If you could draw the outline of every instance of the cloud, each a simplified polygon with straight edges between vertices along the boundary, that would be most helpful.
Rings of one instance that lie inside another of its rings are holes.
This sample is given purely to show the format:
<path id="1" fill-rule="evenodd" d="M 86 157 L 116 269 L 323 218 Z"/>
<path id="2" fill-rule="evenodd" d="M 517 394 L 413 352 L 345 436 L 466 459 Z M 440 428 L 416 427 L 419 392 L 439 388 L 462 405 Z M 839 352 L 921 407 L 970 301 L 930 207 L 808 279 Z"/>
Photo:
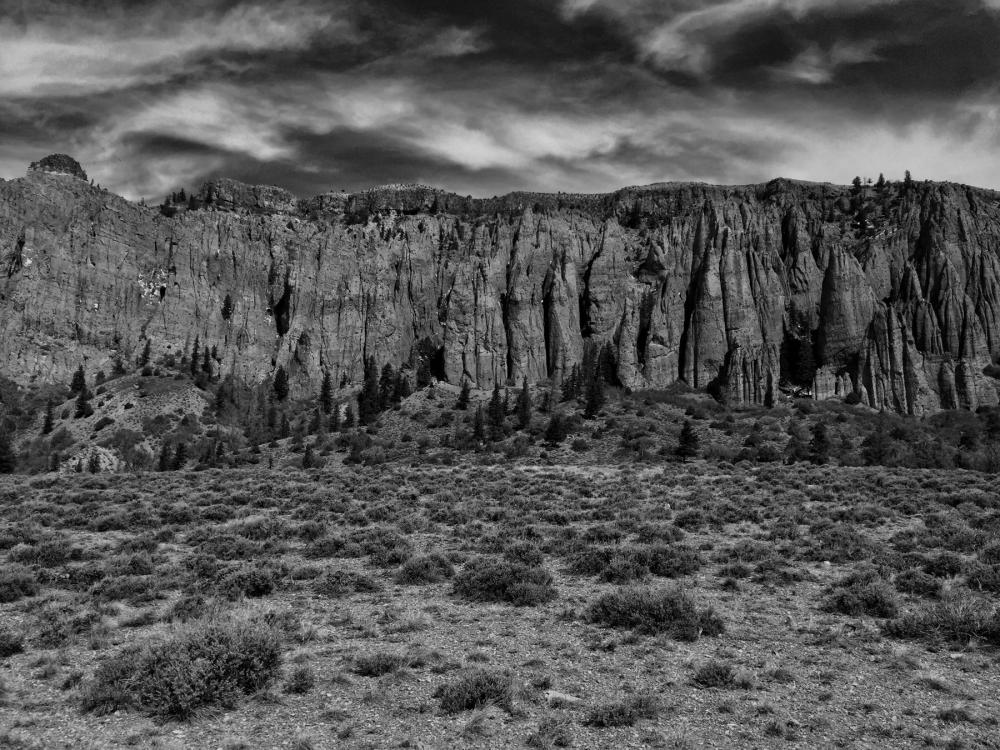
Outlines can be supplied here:
<path id="1" fill-rule="evenodd" d="M 997 142 L 1000 18 L 998 0 L 506 0 L 300 0 L 279 4 L 248 0 L 176 0 L 169 5 L 149 0 L 39 0 L 0 22 L 0 174 L 10 177 L 47 152 L 73 153 L 99 182 L 130 196 L 151 198 L 220 175 L 287 186 L 302 195 L 387 182 L 426 182 L 469 194 L 494 194 L 514 189 L 595 191 L 669 179 L 743 183 L 783 176 L 842 181 L 874 170 L 1000 186 Z"/>

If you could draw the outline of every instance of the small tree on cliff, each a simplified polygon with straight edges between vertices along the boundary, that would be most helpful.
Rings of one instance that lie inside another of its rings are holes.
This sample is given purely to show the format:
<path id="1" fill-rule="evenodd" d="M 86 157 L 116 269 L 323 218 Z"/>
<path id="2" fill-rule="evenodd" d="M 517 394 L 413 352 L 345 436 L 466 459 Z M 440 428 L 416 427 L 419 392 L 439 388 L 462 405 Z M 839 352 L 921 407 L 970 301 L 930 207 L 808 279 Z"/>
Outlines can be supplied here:
<path id="1" fill-rule="evenodd" d="M 379 371 L 374 356 L 370 356 L 365 362 L 363 387 L 358 397 L 358 417 L 360 425 L 366 425 L 374 422 L 380 412 L 379 381 Z"/>
<path id="2" fill-rule="evenodd" d="M 190 371 L 192 378 L 196 377 L 200 364 L 200 340 L 198 336 L 196 336 L 191 350 L 189 363 Z"/>
<path id="3" fill-rule="evenodd" d="M 70 394 L 74 395 L 86 389 L 86 378 L 82 363 L 75 372 L 71 380 L 70 389 Z"/>
<path id="4" fill-rule="evenodd" d="M 151 343 L 150 339 L 146 339 L 144 347 L 139 359 L 138 364 L 141 369 L 149 365 L 151 354 Z"/>
<path id="5" fill-rule="evenodd" d="M 222 318 L 226 321 L 231 320 L 234 308 L 231 296 L 227 293 L 223 301 L 221 311 Z"/>
<path id="6" fill-rule="evenodd" d="M 275 397 L 278 401 L 284 401 L 288 396 L 289 390 L 288 377 L 284 367 L 279 365 L 273 380 L 273 389 Z"/>
<path id="7" fill-rule="evenodd" d="M 43 423 L 42 432 L 43 436 L 49 434 L 53 431 L 54 425 L 54 405 L 52 399 L 47 399 Z"/>
<path id="8" fill-rule="evenodd" d="M 384 411 L 392 404 L 396 383 L 396 373 L 391 364 L 387 362 L 383 367 L 381 373 L 378 386 L 378 401 L 379 411 Z"/>
<path id="9" fill-rule="evenodd" d="M 697 457 L 700 451 L 700 440 L 690 420 L 685 420 L 680 433 L 678 446 L 676 450 L 676 455 L 683 459 L 693 458 Z"/>
<path id="10" fill-rule="evenodd" d="M 77 419 L 89 417 L 93 414 L 93 409 L 90 403 L 91 395 L 86 387 L 79 392 L 76 402 L 74 417 Z"/>
<path id="11" fill-rule="evenodd" d="M 408 376 L 401 370 L 397 372 L 392 397 L 392 403 L 397 404 L 409 397 L 412 393 Z"/>
<path id="12" fill-rule="evenodd" d="M 4 427 L 0 426 L 0 474 L 10 474 L 14 472 L 16 468 L 16 457 L 12 448 L 10 438 L 8 433 Z"/>
<path id="13" fill-rule="evenodd" d="M 593 419 L 598 413 L 603 406 L 605 401 L 604 380 L 600 371 L 598 370 L 593 373 L 590 381 L 587 385 L 585 409 L 584 415 L 586 419 Z"/>
<path id="14" fill-rule="evenodd" d="M 562 381 L 561 394 L 561 399 L 563 402 L 576 400 L 579 396 L 580 388 L 580 368 L 578 364 L 574 364 L 569 373 Z"/>
<path id="15" fill-rule="evenodd" d="M 482 406 L 478 406 L 474 415 L 473 426 L 473 438 L 477 444 L 485 442 L 486 438 L 485 425 L 485 421 Z"/>
<path id="16" fill-rule="evenodd" d="M 502 438 L 505 419 L 505 412 L 499 383 L 495 383 L 493 393 L 488 408 L 488 417 L 492 435 L 496 439 Z"/>

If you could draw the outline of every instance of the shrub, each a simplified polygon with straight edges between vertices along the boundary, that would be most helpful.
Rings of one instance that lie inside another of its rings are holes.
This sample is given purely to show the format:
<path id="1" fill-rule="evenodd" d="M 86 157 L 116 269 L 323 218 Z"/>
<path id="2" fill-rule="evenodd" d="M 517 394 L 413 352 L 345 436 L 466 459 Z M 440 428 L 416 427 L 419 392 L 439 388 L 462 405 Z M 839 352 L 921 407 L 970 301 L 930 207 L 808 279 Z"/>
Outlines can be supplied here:
<path id="1" fill-rule="evenodd" d="M 531 606 L 553 600 L 557 595 L 551 574 L 543 568 L 535 567 L 505 559 L 493 559 L 481 557 L 469 561 L 455 578 L 454 592 L 461 597 L 476 602 L 503 602 L 518 606 Z"/>
<path id="2" fill-rule="evenodd" d="M 940 601 L 927 603 L 898 617 L 885 624 L 883 632 L 894 637 L 957 645 L 963 645 L 973 638 L 980 638 L 995 645 L 1000 645 L 1000 611 L 970 596 L 956 596 Z"/>
<path id="3" fill-rule="evenodd" d="M 919 569 L 911 568 L 901 572 L 895 576 L 894 583 L 897 590 L 904 593 L 930 598 L 937 598 L 941 591 L 941 582 L 933 576 Z"/>
<path id="4" fill-rule="evenodd" d="M 555 716 L 549 716 L 542 719 L 539 723 L 538 729 L 526 738 L 526 745 L 537 750 L 548 750 L 554 747 L 570 747 L 573 742 L 572 722 L 567 718 Z"/>
<path id="5" fill-rule="evenodd" d="M 224 575 L 218 583 L 217 588 L 220 595 L 229 599 L 234 599 L 244 596 L 250 598 L 257 598 L 269 595 L 273 592 L 277 576 L 276 572 L 268 567 L 260 565 L 244 565 Z"/>
<path id="6" fill-rule="evenodd" d="M 315 679 L 312 670 L 307 666 L 303 665 L 295 668 L 290 674 L 286 680 L 284 686 L 285 693 L 296 694 L 306 694 L 311 690 L 315 683 Z"/>
<path id="7" fill-rule="evenodd" d="M 10 603 L 15 602 L 24 597 L 34 596 L 39 590 L 38 582 L 33 572 L 29 569 L 20 565 L 9 565 L 0 570 L 0 603 Z"/>
<path id="8" fill-rule="evenodd" d="M 331 598 L 341 598 L 353 593 L 374 593 L 382 590 L 382 585 L 372 578 L 363 574 L 341 570 L 332 570 L 325 573 L 313 582 L 313 591 L 319 595 Z"/>
<path id="9" fill-rule="evenodd" d="M 362 676 L 378 677 L 398 671 L 410 665 L 411 659 L 404 655 L 385 652 L 356 656 L 353 661 L 352 671 Z"/>
<path id="10" fill-rule="evenodd" d="M 737 687 L 748 688 L 753 686 L 752 678 L 735 670 L 729 663 L 716 660 L 712 660 L 703 664 L 697 668 L 692 678 L 693 684 L 698 687 L 705 688 L 728 688 Z"/>
<path id="11" fill-rule="evenodd" d="M 0 631 L 0 658 L 5 658 L 23 652 L 23 641 L 22 637 L 8 630 L 4 629 Z"/>
<path id="12" fill-rule="evenodd" d="M 412 585 L 437 583 L 454 576 L 454 567 L 448 559 L 439 553 L 432 553 L 427 555 L 412 558 L 406 561 L 395 575 L 395 581 L 400 584 L 408 584 Z"/>
<path id="13" fill-rule="evenodd" d="M 279 642 L 275 632 L 256 622 L 208 623 L 177 634 L 165 641 L 139 648 L 133 647 L 101 664 L 82 692 L 83 710 L 103 715 L 122 708 L 134 708 L 155 717 L 188 720 L 199 708 L 211 706 L 233 707 L 240 694 L 250 694 L 270 685 L 278 674 L 281 659 Z"/>
<path id="14" fill-rule="evenodd" d="M 825 611 L 854 616 L 863 615 L 886 618 L 894 617 L 898 610 L 894 590 L 887 582 L 883 580 L 871 569 L 866 569 L 844 578 L 833 587 L 823 605 Z"/>
<path id="15" fill-rule="evenodd" d="M 646 694 L 641 694 L 628 697 L 621 701 L 593 707 L 588 713 L 584 720 L 584 724 L 596 727 L 615 727 L 632 726 L 640 719 L 654 719 L 658 716 L 660 709 L 658 701 L 653 696 Z"/>
<path id="16" fill-rule="evenodd" d="M 702 636 L 715 636 L 724 632 L 724 624 L 711 608 L 699 608 L 692 597 L 680 589 L 627 588 L 603 595 L 590 605 L 585 616 L 589 621 L 612 627 L 627 628 L 648 634 L 665 634 L 676 639 L 693 641 Z"/>
<path id="17" fill-rule="evenodd" d="M 491 704 L 496 705 L 510 712 L 512 708 L 513 692 L 513 678 L 508 672 L 493 670 L 480 669 L 468 673 L 438 687 L 433 696 L 439 698 L 441 709 L 447 713 L 457 713 L 463 711 L 478 709 Z"/>

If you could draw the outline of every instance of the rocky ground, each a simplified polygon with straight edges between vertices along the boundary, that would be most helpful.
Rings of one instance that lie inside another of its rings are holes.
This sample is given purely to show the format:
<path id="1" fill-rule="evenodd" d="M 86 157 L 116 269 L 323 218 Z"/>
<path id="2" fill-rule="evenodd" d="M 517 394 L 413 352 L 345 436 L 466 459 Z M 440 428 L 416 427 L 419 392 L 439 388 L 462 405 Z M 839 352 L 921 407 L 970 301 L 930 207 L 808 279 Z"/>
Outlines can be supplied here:
<path id="1" fill-rule="evenodd" d="M 698 461 L 657 466 L 469 464 L 267 471 L 259 468 L 154 474 L 12 477 L 0 485 L 0 658 L 0 746 L 17 748 L 532 747 L 998 747 L 1000 502 L 992 476 L 972 472 L 848 467 L 766 466 Z"/>

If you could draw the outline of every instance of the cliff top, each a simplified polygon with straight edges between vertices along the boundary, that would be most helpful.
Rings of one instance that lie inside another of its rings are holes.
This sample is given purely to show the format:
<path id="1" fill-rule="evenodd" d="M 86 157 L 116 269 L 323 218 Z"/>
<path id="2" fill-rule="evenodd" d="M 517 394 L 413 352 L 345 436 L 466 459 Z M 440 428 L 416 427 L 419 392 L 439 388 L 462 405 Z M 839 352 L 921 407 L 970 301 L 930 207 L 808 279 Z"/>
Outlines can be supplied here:
<path id="1" fill-rule="evenodd" d="M 87 181 L 88 177 L 79 162 L 65 154 L 51 154 L 38 161 L 31 163 L 29 167 L 29 172 L 45 172 L 55 174 L 62 174 L 69 175 Z"/>

